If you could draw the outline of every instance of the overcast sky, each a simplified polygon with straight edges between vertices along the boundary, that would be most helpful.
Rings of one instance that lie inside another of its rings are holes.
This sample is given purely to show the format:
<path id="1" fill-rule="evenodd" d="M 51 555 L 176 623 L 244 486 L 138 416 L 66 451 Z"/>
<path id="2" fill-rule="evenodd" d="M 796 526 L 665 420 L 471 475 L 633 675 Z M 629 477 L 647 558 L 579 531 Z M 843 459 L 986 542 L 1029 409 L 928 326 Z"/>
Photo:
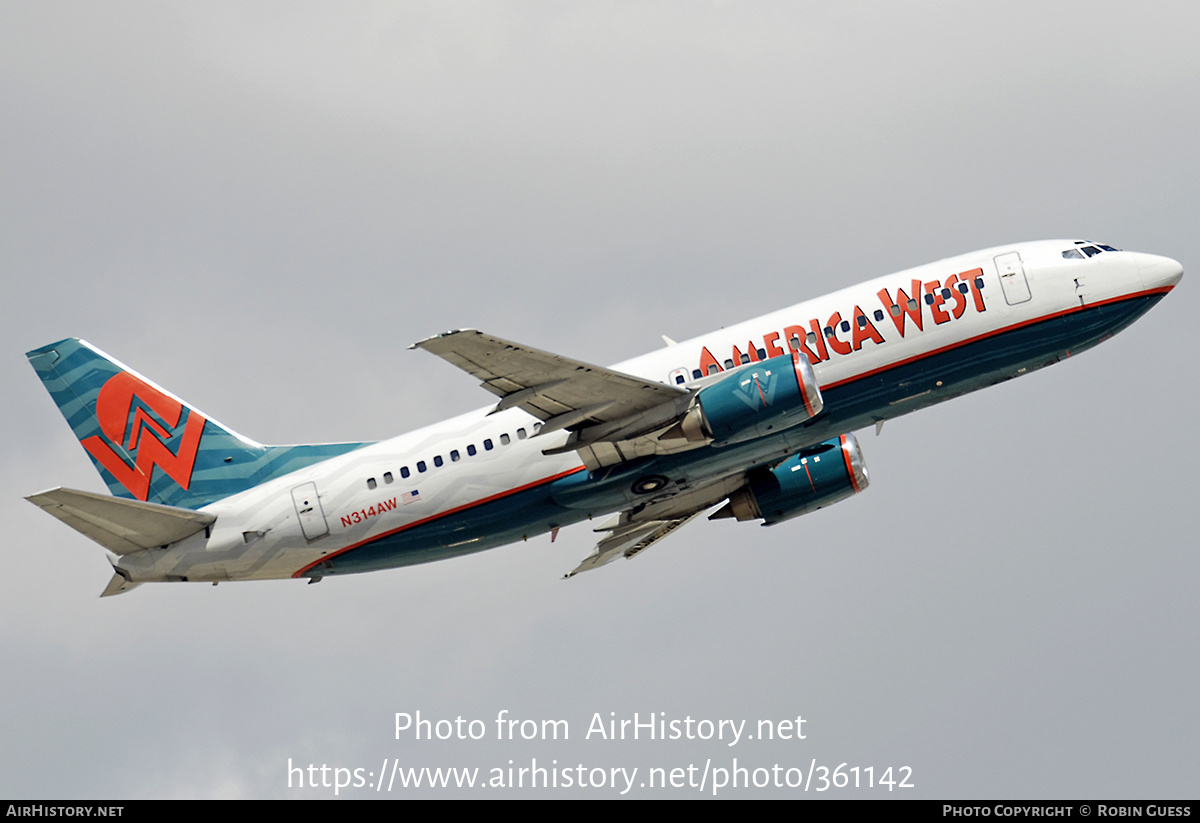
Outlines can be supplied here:
<path id="1" fill-rule="evenodd" d="M 0 510 L 13 533 L 5 542 L 6 593 L 0 607 L 0 796 L 76 797 L 331 797 L 332 790 L 288 790 L 288 762 L 378 770 L 387 757 L 413 766 L 573 768 L 730 767 L 911 767 L 909 797 L 1194 797 L 1200 768 L 1197 639 L 1197 344 L 1189 329 L 1194 273 L 1139 323 L 1086 356 L 859 434 L 873 484 L 856 499 L 771 529 L 728 521 L 696 523 L 638 558 L 563 582 L 595 542 L 588 527 L 440 564 L 323 581 L 144 586 L 121 598 L 96 599 L 111 574 L 101 549 L 21 499 L 47 487 L 104 488 L 22 354 L 65 336 L 82 336 L 250 438 L 276 443 L 385 438 L 488 403 L 473 379 L 408 344 L 447 328 L 474 327 L 587 361 L 610 364 L 660 346 L 902 268 L 1002 242 L 1080 236 L 1195 263 L 1200 162 L 1200 13 L 1182 3 L 1006 3 L 7 3 L 0 5 L 0 373 L 5 385 Z M 805 717 L 804 741 L 612 741 L 584 738 L 593 715 L 759 721 Z M 487 721 L 486 741 L 395 740 L 396 712 Z M 495 741 L 499 711 L 518 719 L 567 719 L 568 741 Z M 526 791 L 538 797 L 617 797 L 609 787 Z M 633 789 L 633 796 L 696 796 L 697 789 Z M 728 796 L 804 795 L 774 788 L 727 791 Z M 888 792 L 841 789 L 822 796 L 886 796 Z"/>

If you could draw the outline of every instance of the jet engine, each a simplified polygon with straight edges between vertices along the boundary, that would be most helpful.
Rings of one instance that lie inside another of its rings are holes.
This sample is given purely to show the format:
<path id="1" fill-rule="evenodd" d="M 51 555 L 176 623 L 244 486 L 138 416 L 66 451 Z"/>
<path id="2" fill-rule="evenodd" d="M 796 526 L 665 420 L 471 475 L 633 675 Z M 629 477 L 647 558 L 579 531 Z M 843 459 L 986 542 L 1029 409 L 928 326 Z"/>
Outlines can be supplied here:
<path id="1" fill-rule="evenodd" d="M 712 515 L 710 519 L 733 517 L 740 521 L 762 519 L 769 526 L 819 509 L 854 495 L 868 486 L 868 476 L 858 443 L 853 434 L 849 433 L 802 450 L 773 468 L 753 470 L 748 476 L 748 483 L 729 496 L 727 505 Z"/>
<path id="2" fill-rule="evenodd" d="M 798 352 L 792 352 L 732 371 L 718 381 L 699 390 L 681 421 L 667 436 L 681 437 L 691 441 L 713 441 L 719 446 L 756 438 L 797 425 L 817 415 L 823 409 L 823 401 L 807 356 Z"/>

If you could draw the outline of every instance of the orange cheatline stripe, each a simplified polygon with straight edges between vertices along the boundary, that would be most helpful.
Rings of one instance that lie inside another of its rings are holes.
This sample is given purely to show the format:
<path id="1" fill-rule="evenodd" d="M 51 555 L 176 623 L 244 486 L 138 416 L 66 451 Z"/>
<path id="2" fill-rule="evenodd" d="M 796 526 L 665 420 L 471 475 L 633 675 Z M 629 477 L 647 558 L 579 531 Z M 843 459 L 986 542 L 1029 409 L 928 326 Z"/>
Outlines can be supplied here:
<path id="1" fill-rule="evenodd" d="M 371 537 L 332 552 L 306 565 L 290 575 L 296 579 L 313 568 L 335 557 L 365 545 L 400 532 L 412 529 L 423 524 L 524 491 L 537 486 L 546 484 L 584 470 L 586 467 L 581 465 L 575 468 L 482 498 L 404 525 L 383 533 Z"/>
<path id="2" fill-rule="evenodd" d="M 1128 300 L 1135 299 L 1153 294 L 1165 294 L 1172 290 L 1173 285 L 1118 297 L 1041 316 L 988 332 L 901 360 L 863 372 L 826 385 L 822 388 L 826 389 L 833 388 L 935 355 L 1030 325 L 1074 313 Z"/>

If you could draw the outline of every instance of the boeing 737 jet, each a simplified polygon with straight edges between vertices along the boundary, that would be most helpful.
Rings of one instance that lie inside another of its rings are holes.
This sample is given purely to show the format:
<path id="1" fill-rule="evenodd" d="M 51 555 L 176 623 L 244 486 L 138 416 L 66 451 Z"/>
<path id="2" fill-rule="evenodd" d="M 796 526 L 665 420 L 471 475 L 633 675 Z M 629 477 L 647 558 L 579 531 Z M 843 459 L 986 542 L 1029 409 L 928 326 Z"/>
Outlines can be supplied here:
<path id="1" fill-rule="evenodd" d="M 112 496 L 58 487 L 27 499 L 106 548 L 115 573 L 102 597 L 153 581 L 207 581 L 325 577 L 417 564 L 488 549 L 599 517 L 599 545 L 568 576 L 637 554 L 703 514 L 775 525 L 865 490 L 869 478 L 854 431 L 1032 371 L 1090 348 L 1135 322 L 1179 282 L 1183 268 L 1174 260 L 1085 241 L 1061 240 L 1003 246 L 954 257 L 884 277 L 689 340 L 607 368 L 471 330 L 449 331 L 413 344 L 473 375 L 496 400 L 494 405 L 386 441 L 268 447 L 239 435 L 82 340 L 69 338 L 28 352 L 29 360 L 111 491 Z"/>

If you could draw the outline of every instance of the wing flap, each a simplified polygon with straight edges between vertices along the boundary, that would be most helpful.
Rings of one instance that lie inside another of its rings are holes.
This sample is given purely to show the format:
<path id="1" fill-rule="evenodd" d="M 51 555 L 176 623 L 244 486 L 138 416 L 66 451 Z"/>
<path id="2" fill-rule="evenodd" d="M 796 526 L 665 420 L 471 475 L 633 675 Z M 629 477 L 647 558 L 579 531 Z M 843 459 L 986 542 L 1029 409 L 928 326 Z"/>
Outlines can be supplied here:
<path id="1" fill-rule="evenodd" d="M 35 505 L 116 554 L 123 555 L 173 543 L 198 532 L 215 522 L 216 516 L 203 512 L 64 488 L 57 488 L 25 498 Z"/>

